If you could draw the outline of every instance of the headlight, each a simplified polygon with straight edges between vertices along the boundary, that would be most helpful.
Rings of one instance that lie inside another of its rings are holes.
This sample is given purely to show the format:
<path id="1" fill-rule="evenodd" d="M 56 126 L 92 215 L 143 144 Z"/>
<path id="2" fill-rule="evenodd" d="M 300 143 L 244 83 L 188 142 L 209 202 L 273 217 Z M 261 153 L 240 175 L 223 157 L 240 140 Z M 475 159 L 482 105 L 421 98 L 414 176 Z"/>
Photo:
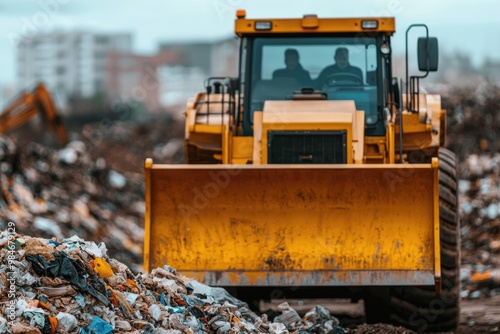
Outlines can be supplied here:
<path id="1" fill-rule="evenodd" d="M 362 28 L 365 29 L 377 29 L 378 27 L 378 21 L 376 20 L 363 20 L 362 23 Z"/>
<path id="2" fill-rule="evenodd" d="M 389 45 L 384 43 L 385 44 L 382 44 L 380 48 L 380 52 L 384 55 L 386 55 L 390 54 L 391 50 Z"/>
<path id="3" fill-rule="evenodd" d="M 268 21 L 257 21 L 259 22 L 255 22 L 255 30 L 262 30 L 266 31 L 267 30 L 271 30 L 272 26 L 272 22 Z"/>

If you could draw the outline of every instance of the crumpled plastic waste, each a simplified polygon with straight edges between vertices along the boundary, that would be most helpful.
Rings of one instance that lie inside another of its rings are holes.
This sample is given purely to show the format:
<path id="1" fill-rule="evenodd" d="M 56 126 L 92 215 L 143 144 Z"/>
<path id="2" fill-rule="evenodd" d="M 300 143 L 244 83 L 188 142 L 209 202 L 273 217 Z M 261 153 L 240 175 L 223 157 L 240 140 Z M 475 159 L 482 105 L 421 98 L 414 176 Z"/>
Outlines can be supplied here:
<path id="1" fill-rule="evenodd" d="M 302 333 L 344 333 L 336 320 L 326 309 L 317 306 L 308 317 L 301 319 L 295 310 L 285 303 L 281 305 L 282 315 L 272 323 L 250 311 L 247 304 L 233 297 L 224 289 L 210 287 L 180 275 L 172 267 L 166 266 L 152 270 L 150 274 L 133 274 L 129 268 L 115 259 L 104 257 L 96 257 L 86 252 L 86 247 L 92 244 L 77 237 L 60 240 L 54 239 L 49 243 L 47 239 L 18 236 L 29 241 L 19 246 L 19 252 L 33 244 L 48 245 L 44 255 L 27 253 L 15 261 L 15 267 L 19 269 L 15 284 L 28 274 L 36 280 L 36 284 L 24 286 L 17 291 L 16 316 L 14 327 L 7 323 L 6 327 L 14 333 L 39 333 L 46 334 L 63 333 L 96 334 L 123 333 L 166 333 L 170 334 L 179 333 L 285 333 L 298 330 Z M 5 264 L 7 249 L 0 248 L 1 259 L 0 274 L 10 275 Z M 95 268 L 99 261 L 112 274 L 103 278 Z M 4 232 L 0 232 L 0 238 L 5 237 Z M 88 263 L 81 260 L 88 256 Z"/>
<path id="2" fill-rule="evenodd" d="M 271 325 L 270 323 L 270 328 L 269 333 L 274 334 L 282 334 L 289 333 L 285 325 L 281 323 L 272 323 Z"/>
<path id="3" fill-rule="evenodd" d="M 7 321 L 4 317 L 0 316 L 0 333 L 5 333 L 7 330 L 7 325 L 6 327 Z"/>
<path id="4" fill-rule="evenodd" d="M 301 318 L 297 312 L 292 308 L 291 308 L 287 302 L 284 302 L 278 306 L 278 309 L 281 310 L 282 314 L 278 316 L 274 319 L 274 322 L 278 323 L 282 323 L 286 326 L 289 326 L 296 322 L 300 321 L 302 319 Z"/>
<path id="5" fill-rule="evenodd" d="M 72 259 L 65 252 L 59 252 L 54 255 L 55 261 L 46 261 L 42 256 L 29 254 L 25 258 L 31 263 L 34 271 L 41 276 L 58 277 L 69 282 L 80 291 L 89 293 L 105 305 L 109 305 L 109 301 L 103 293 L 103 284 L 93 274 L 89 281 L 95 285 L 88 284 L 84 275 L 88 275 L 82 263 Z"/>
<path id="6" fill-rule="evenodd" d="M 94 270 L 98 273 L 101 278 L 106 278 L 110 277 L 114 275 L 114 273 L 110 265 L 105 259 L 99 257 L 93 260 L 93 264 Z"/>
<path id="7" fill-rule="evenodd" d="M 27 325 L 20 323 L 15 323 L 15 324 L 11 326 L 10 331 L 11 329 L 12 333 L 17 334 L 42 334 L 42 333 L 38 328 Z"/>
<path id="8" fill-rule="evenodd" d="M 105 334 L 111 333 L 113 331 L 113 327 L 108 323 L 99 317 L 95 316 L 92 321 L 85 329 L 88 333 Z"/>
<path id="9" fill-rule="evenodd" d="M 282 314 L 274 319 L 273 326 L 277 323 L 284 326 L 288 330 L 309 333 L 318 333 L 341 334 L 345 333 L 344 329 L 339 326 L 340 322 L 337 318 L 331 315 L 328 309 L 323 306 L 319 305 L 307 312 L 303 318 L 300 318 L 297 312 L 286 302 L 278 305 L 278 309 L 281 310 Z M 270 329 L 278 332 L 282 332 L 282 326 L 275 327 L 271 326 Z"/>
<path id="10" fill-rule="evenodd" d="M 25 319 L 29 321 L 30 325 L 30 326 L 35 327 L 42 328 L 42 330 L 45 326 L 45 318 L 44 313 L 40 312 L 25 311 L 23 315 Z"/>
<path id="11" fill-rule="evenodd" d="M 64 329 L 65 331 L 70 332 L 76 328 L 78 324 L 77 325 L 77 321 L 76 317 L 71 314 L 69 314 L 64 312 L 60 312 L 56 315 L 56 319 L 58 320 L 58 325 L 57 329 L 60 330 Z"/>

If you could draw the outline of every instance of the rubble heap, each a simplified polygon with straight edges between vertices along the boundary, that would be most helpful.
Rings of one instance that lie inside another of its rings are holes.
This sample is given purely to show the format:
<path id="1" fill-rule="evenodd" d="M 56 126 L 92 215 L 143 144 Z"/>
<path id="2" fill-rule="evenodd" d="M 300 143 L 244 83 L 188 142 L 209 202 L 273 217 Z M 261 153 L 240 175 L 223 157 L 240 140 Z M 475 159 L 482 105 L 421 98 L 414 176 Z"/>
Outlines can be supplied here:
<path id="1" fill-rule="evenodd" d="M 485 153 L 480 155 L 472 154 L 459 166 L 460 176 L 459 180 L 462 251 L 462 262 L 461 277 L 464 289 L 462 293 L 463 297 L 478 298 L 495 294 L 500 294 L 500 153 L 490 154 Z"/>
<path id="2" fill-rule="evenodd" d="M 498 138 L 500 131 L 500 91 L 499 86 L 488 84 L 473 87 L 457 89 L 452 88 L 446 91 L 439 92 L 443 98 L 442 103 L 443 109 L 447 110 L 447 137 L 446 142 L 448 147 L 457 154 L 458 161 L 464 162 L 470 154 L 480 154 L 485 151 L 496 152 L 500 152 L 500 142 Z"/>
<path id="3" fill-rule="evenodd" d="M 1 257 L 0 276 L 1 300 L 0 333 L 51 333 L 150 333 L 154 334 L 199 333 L 287 333 L 291 330 L 297 333 L 344 333 L 336 318 L 332 317 L 326 308 L 317 306 L 302 318 L 286 304 L 282 304 L 282 314 L 271 323 L 264 314 L 260 317 L 248 309 L 247 305 L 231 296 L 223 288 L 213 288 L 182 276 L 169 266 L 154 269 L 149 275 L 140 273 L 134 275 L 127 266 L 115 259 L 108 257 L 106 244 L 85 241 L 75 236 L 61 240 L 56 238 L 48 239 L 17 235 L 5 230 L 0 235 Z"/>
<path id="4" fill-rule="evenodd" d="M 14 222 L 18 233 L 26 233 L 34 236 L 63 238 L 73 235 L 78 235 L 83 238 L 105 240 L 114 254 L 121 260 L 125 261 L 135 268 L 142 260 L 143 231 L 141 227 L 144 208 L 143 195 L 143 175 L 131 173 L 123 174 L 106 167 L 105 159 L 92 160 L 83 142 L 73 141 L 63 149 L 55 150 L 33 143 L 27 146 L 22 152 L 7 138 L 3 136 L 0 140 L 0 159 L 2 172 L 0 178 L 1 193 L 0 198 L 0 225 L 6 226 L 8 222 Z"/>
<path id="5" fill-rule="evenodd" d="M 143 237 L 144 197 L 144 189 L 143 164 L 146 157 L 152 157 L 159 162 L 176 162 L 182 154 L 182 141 L 168 136 L 165 132 L 170 128 L 158 121 L 156 125 L 117 123 L 102 130 L 98 125 L 85 127 L 79 140 L 75 140 L 62 148 L 52 148 L 34 143 L 15 142 L 8 137 L 0 137 L 0 229 L 5 229 L 8 222 L 15 222 L 17 232 L 47 238 L 56 237 L 60 239 L 76 235 L 89 240 L 100 240 L 105 241 L 112 255 L 129 266 L 135 272 L 141 270 Z M 142 147 L 150 145 L 148 150 Z"/>
<path id="6" fill-rule="evenodd" d="M 500 254 L 500 190 L 499 186 L 500 168 L 500 142 L 497 137 L 500 132 L 500 90 L 498 86 L 492 85 L 480 85 L 475 87 L 456 89 L 440 93 L 443 97 L 443 108 L 447 110 L 447 146 L 456 153 L 459 163 L 459 196 L 460 208 L 462 260 L 461 278 L 463 291 L 462 296 L 470 298 L 476 298 L 500 293 Z"/>

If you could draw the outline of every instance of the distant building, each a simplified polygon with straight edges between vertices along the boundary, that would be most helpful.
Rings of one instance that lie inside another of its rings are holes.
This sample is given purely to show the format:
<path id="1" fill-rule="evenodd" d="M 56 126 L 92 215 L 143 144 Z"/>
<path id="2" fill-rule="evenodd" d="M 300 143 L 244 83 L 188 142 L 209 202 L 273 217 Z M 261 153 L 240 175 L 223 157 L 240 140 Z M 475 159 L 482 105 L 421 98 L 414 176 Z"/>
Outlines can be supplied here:
<path id="1" fill-rule="evenodd" d="M 210 73 L 211 65 L 211 55 L 212 43 L 204 42 L 194 42 L 192 43 L 185 42 L 181 43 L 164 43 L 160 44 L 160 52 L 165 51 L 172 51 L 176 52 L 180 54 L 180 59 L 177 65 L 185 67 L 195 67 L 199 68 L 202 72 L 207 74 Z"/>
<path id="2" fill-rule="evenodd" d="M 207 76 L 205 72 L 200 67 L 188 67 L 180 65 L 165 65 L 158 68 L 158 76 L 161 83 L 160 102 L 161 100 L 162 105 L 172 108 L 181 108 L 185 106 L 188 98 L 193 96 L 197 92 L 203 90 L 203 83 Z"/>
<path id="3" fill-rule="evenodd" d="M 159 76 L 162 86 L 160 100 L 162 104 L 182 110 L 186 103 L 188 98 L 193 97 L 195 93 L 204 90 L 204 80 L 209 77 L 214 76 L 229 76 L 233 77 L 237 76 L 239 60 L 238 56 L 239 52 L 239 43 L 237 39 L 233 38 L 229 38 L 214 42 L 171 43 L 164 43 L 160 44 L 160 50 L 163 51 L 175 52 L 179 54 L 179 61 L 174 64 L 165 65 L 159 68 Z"/>
<path id="4" fill-rule="evenodd" d="M 195 67 L 199 69 L 208 76 L 236 76 L 238 68 L 238 53 L 239 43 L 237 39 L 232 38 L 225 39 L 213 42 L 195 42 L 173 43 L 164 43 L 160 44 L 160 51 L 174 51 L 180 53 L 181 60 L 177 65 L 185 67 Z"/>
<path id="5" fill-rule="evenodd" d="M 180 57 L 178 53 L 174 51 L 163 51 L 151 56 L 138 55 L 130 53 L 112 52 L 108 53 L 106 65 L 105 69 L 106 75 L 105 87 L 106 95 L 111 102 L 118 101 L 124 102 L 133 101 L 142 102 L 150 112 L 162 111 L 167 104 L 160 102 L 160 97 L 162 90 L 162 81 L 159 75 L 160 71 L 163 67 L 180 62 Z M 171 87 L 173 90 L 177 87 Z M 180 84 L 182 86 L 182 79 Z"/>
<path id="6" fill-rule="evenodd" d="M 223 39 L 212 44 L 210 60 L 210 68 L 209 72 L 210 76 L 223 76 L 236 77 L 238 76 L 239 58 L 239 41 L 234 38 Z"/>
<path id="7" fill-rule="evenodd" d="M 132 39 L 130 34 L 104 34 L 85 32 L 54 32 L 50 33 L 41 33 L 29 38 L 19 40 L 17 58 L 18 89 L 24 89 L 39 81 L 43 81 L 53 93 L 61 106 L 65 106 L 69 97 L 73 95 L 79 97 L 88 98 L 104 91 L 106 74 L 105 73 L 106 56 L 109 51 L 131 52 Z"/>
<path id="8" fill-rule="evenodd" d="M 141 101 L 149 111 L 154 112 L 167 109 L 180 111 L 189 97 L 204 89 L 204 80 L 211 76 L 237 76 L 239 43 L 237 39 L 229 38 L 214 42 L 188 43 L 164 43 L 160 45 L 159 52 L 154 55 L 138 55 L 132 52 L 132 39 L 130 34 L 100 34 L 85 32 L 54 32 L 38 34 L 28 39 L 19 41 L 17 58 L 18 90 L 25 89 L 40 81 L 44 82 L 53 94 L 59 106 L 67 109 L 69 99 L 73 97 L 86 99 L 96 97 L 96 101 L 106 97 L 107 102 L 126 101 Z"/>
<path id="9" fill-rule="evenodd" d="M 489 82 L 498 85 L 500 85 L 500 60 L 486 59 L 483 64 L 480 70 L 487 80 Z"/>

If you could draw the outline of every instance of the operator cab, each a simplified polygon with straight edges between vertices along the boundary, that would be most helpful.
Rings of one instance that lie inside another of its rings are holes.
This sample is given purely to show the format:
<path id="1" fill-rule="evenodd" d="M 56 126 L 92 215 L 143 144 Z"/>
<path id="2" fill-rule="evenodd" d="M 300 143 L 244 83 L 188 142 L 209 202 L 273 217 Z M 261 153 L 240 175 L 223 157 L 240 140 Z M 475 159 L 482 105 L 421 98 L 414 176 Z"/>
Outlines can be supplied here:
<path id="1" fill-rule="evenodd" d="M 313 91 L 329 100 L 354 100 L 357 109 L 365 111 L 365 134 L 369 136 L 384 136 L 386 127 L 384 109 L 387 103 L 391 75 L 390 56 L 390 35 L 394 32 L 390 29 L 379 30 L 372 28 L 380 23 L 376 20 L 348 19 L 318 19 L 318 28 L 303 28 L 304 22 L 309 16 L 302 19 L 302 27 L 293 25 L 293 20 L 274 20 L 265 25 L 266 21 L 253 22 L 247 25 L 238 33 L 241 37 L 240 75 L 243 95 L 243 104 L 245 112 L 243 116 L 243 135 L 252 135 L 253 116 L 254 112 L 263 110 L 265 101 L 274 100 L 294 100 L 294 93 L 305 91 Z M 292 68 L 287 57 L 287 53 L 296 54 L 298 64 Z M 364 22 L 376 22 L 369 28 L 363 30 Z M 394 19 L 382 19 L 387 26 L 394 23 Z M 236 23 L 238 28 L 238 21 L 253 21 L 240 18 Z M 268 29 L 259 31 L 259 25 Z M 352 27 L 345 27 L 351 23 Z"/>

